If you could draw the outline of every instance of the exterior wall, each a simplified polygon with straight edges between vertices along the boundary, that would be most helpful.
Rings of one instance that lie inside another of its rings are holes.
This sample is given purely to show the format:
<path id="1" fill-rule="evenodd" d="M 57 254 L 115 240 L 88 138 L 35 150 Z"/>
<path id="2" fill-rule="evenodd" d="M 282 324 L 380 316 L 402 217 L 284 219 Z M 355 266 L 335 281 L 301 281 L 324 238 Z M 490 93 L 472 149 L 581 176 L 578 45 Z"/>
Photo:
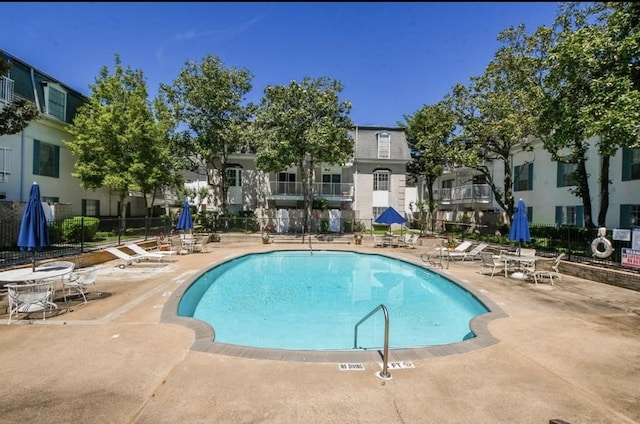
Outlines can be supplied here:
<path id="1" fill-rule="evenodd" d="M 528 162 L 533 163 L 532 190 L 513 191 L 515 200 L 522 198 L 528 206 L 532 208 L 532 223 L 543 225 L 556 225 L 556 206 L 582 206 L 582 199 L 570 192 L 571 187 L 557 187 L 558 163 L 551 160 L 551 156 L 543 147 L 542 142 L 534 143 L 534 150 L 526 153 L 519 148 L 514 149 L 513 160 L 513 166 L 520 166 Z M 609 206 L 606 218 L 606 228 L 617 228 L 620 224 L 620 213 L 621 205 L 626 204 L 640 205 L 640 180 L 622 181 L 622 150 L 619 150 L 610 160 Z M 588 139 L 589 147 L 586 163 L 592 204 L 593 221 L 597 226 L 597 218 L 601 202 L 599 195 L 599 181 L 601 161 L 597 151 L 598 136 Z M 495 182 L 500 188 L 504 177 L 504 164 L 500 161 L 492 161 L 491 168 Z M 445 174 L 436 181 L 435 186 L 440 189 L 442 181 L 451 178 L 451 174 Z M 488 210 L 503 211 L 494 200 Z M 440 210 L 455 210 L 455 206 L 448 205 Z M 420 189 L 419 196 L 423 198 L 424 192 Z"/>

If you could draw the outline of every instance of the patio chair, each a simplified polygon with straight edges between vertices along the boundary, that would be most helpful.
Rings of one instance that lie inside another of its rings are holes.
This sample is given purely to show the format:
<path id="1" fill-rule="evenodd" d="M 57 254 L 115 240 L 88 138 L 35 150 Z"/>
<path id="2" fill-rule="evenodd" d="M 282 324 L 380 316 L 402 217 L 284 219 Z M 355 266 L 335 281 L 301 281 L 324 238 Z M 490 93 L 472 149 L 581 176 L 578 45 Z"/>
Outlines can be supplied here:
<path id="1" fill-rule="evenodd" d="M 417 248 L 418 237 L 419 238 L 418 234 L 405 234 L 405 235 L 404 239 L 400 242 L 400 246 L 413 249 Z"/>
<path id="2" fill-rule="evenodd" d="M 28 315 L 34 312 L 42 311 L 43 314 L 42 319 L 46 319 L 46 310 L 57 309 L 57 305 L 53 302 L 54 288 L 54 283 L 52 279 L 47 279 L 42 282 L 26 284 L 22 283 L 11 283 L 6 285 L 9 301 L 9 315 L 8 324 L 10 324 L 13 316 L 19 313 L 24 313 Z"/>
<path id="3" fill-rule="evenodd" d="M 504 261 L 500 260 L 499 257 L 489 252 L 480 252 L 479 255 L 481 259 L 481 268 L 480 273 L 484 274 L 486 268 L 491 271 L 491 277 L 493 277 L 498 269 L 501 269 L 505 267 Z"/>
<path id="4" fill-rule="evenodd" d="M 204 252 L 208 252 L 207 247 L 207 242 L 209 238 L 209 235 L 199 235 L 201 236 L 196 236 L 192 248 L 193 251 Z"/>
<path id="5" fill-rule="evenodd" d="M 73 272 L 68 279 L 64 280 L 62 289 L 65 302 L 67 301 L 67 292 L 71 294 L 71 289 L 75 289 L 79 293 L 80 293 L 85 303 L 87 303 L 86 294 L 88 286 L 93 285 L 95 294 L 96 290 L 96 283 L 98 268 L 94 266 L 90 266 L 90 267 L 79 269 Z"/>
<path id="6" fill-rule="evenodd" d="M 171 250 L 165 251 L 148 251 L 138 245 L 134 243 L 124 245 L 128 248 L 134 252 L 137 258 L 144 259 L 149 260 L 147 259 L 153 258 L 157 259 L 159 263 L 167 256 L 172 262 L 172 257 L 176 252 Z"/>
<path id="7" fill-rule="evenodd" d="M 479 258 L 479 254 L 488 247 L 488 243 L 481 243 L 476 246 L 470 251 L 466 252 L 467 251 L 459 252 L 451 251 L 447 251 L 448 256 L 452 260 L 459 258 L 462 262 L 466 259 L 473 260 Z"/>
<path id="8" fill-rule="evenodd" d="M 560 253 L 556 258 L 550 259 L 543 258 L 541 259 L 537 259 L 535 263 L 535 269 L 531 273 L 533 277 L 535 284 L 538 284 L 538 279 L 548 279 L 551 285 L 555 285 L 553 283 L 554 278 L 559 280 L 561 279 L 561 275 L 558 267 L 561 260 L 564 256 L 564 253 Z"/>
<path id="9" fill-rule="evenodd" d="M 383 247 L 385 246 L 384 243 L 383 239 L 382 239 L 374 234 L 372 235 L 374 243 L 374 247 Z"/>

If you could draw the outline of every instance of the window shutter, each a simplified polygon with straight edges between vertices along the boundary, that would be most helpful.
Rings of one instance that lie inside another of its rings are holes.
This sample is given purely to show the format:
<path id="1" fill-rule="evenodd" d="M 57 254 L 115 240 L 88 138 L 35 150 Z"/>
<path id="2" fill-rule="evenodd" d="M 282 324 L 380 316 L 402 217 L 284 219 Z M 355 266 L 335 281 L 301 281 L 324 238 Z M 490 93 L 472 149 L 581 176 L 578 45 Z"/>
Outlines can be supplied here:
<path id="1" fill-rule="evenodd" d="M 529 206 L 527 206 L 527 219 L 529 223 L 532 223 L 533 207 Z"/>
<path id="2" fill-rule="evenodd" d="M 95 214 L 96 212 L 96 217 L 99 217 L 100 215 L 100 201 L 98 200 L 96 200 L 96 207 Z"/>
<path id="3" fill-rule="evenodd" d="M 622 150 L 622 181 L 627 181 L 631 180 L 631 169 L 632 153 L 631 149 L 624 147 Z"/>
<path id="4" fill-rule="evenodd" d="M 631 206 L 630 204 L 622 204 L 624 205 L 620 205 L 620 227 L 623 228 L 630 228 Z"/>
<path id="5" fill-rule="evenodd" d="M 533 190 L 533 163 L 529 163 L 528 166 L 528 190 Z"/>
<path id="6" fill-rule="evenodd" d="M 513 191 L 519 191 L 518 188 L 519 178 L 520 170 L 520 166 L 516 166 L 514 167 L 513 180 Z"/>
<path id="7" fill-rule="evenodd" d="M 562 225 L 563 221 L 563 207 L 561 206 L 556 206 L 555 209 L 555 221 L 557 226 L 558 226 Z"/>
<path id="8" fill-rule="evenodd" d="M 55 145 L 57 146 L 52 146 L 54 147 L 53 162 L 53 177 L 58 178 L 59 178 L 59 166 L 60 146 Z"/>
<path id="9" fill-rule="evenodd" d="M 40 141 L 34 139 L 33 150 L 33 174 L 39 175 L 40 173 Z"/>
<path id="10" fill-rule="evenodd" d="M 86 216 L 86 199 L 82 199 L 81 204 L 81 214 L 82 216 Z"/>
<path id="11" fill-rule="evenodd" d="M 564 168 L 564 163 L 561 162 L 557 162 L 557 180 L 556 187 L 562 187 L 564 186 L 563 182 Z"/>
<path id="12" fill-rule="evenodd" d="M 584 207 L 585 206 L 581 205 L 576 207 L 576 226 L 580 227 L 584 227 Z"/>

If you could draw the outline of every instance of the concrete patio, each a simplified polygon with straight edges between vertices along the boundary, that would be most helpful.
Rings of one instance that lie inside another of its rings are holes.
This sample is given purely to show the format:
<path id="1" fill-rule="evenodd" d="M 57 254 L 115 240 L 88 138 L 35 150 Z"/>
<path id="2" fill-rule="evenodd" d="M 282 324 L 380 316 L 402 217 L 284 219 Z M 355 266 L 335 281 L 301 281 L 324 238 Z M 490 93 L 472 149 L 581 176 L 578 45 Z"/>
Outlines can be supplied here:
<path id="1" fill-rule="evenodd" d="M 175 423 L 546 423 L 555 418 L 571 423 L 640 423 L 640 292 L 566 276 L 554 286 L 479 274 L 480 261 L 452 263 L 448 270 L 436 269 L 499 305 L 506 315 L 489 322 L 488 331 L 497 341 L 486 346 L 453 354 L 411 359 L 415 368 L 391 369 L 391 380 L 377 378 L 378 362 L 365 362 L 363 371 L 340 371 L 338 363 L 257 359 L 191 350 L 197 336 L 191 328 L 161 321 L 164 306 L 178 288 L 190 281 L 198 271 L 227 258 L 249 252 L 297 248 L 293 244 L 209 243 L 208 252 L 181 256 L 169 263 L 145 262 L 119 270 L 117 259 L 100 265 L 97 287 L 102 296 L 90 296 L 89 303 L 76 302 L 63 306 L 65 312 L 42 321 L 36 313 L 32 318 L 7 325 L 6 294 L 0 296 L 0 423 Z M 388 255 L 423 265 L 419 255 L 427 249 L 381 248 L 326 243 L 317 248 L 347 249 Z"/>

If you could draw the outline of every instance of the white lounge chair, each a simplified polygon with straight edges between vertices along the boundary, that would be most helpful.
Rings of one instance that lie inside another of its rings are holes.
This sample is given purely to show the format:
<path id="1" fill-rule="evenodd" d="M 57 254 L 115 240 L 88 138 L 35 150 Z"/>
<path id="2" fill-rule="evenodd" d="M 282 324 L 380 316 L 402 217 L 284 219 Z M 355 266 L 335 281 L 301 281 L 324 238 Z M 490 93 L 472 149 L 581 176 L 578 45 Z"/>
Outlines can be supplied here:
<path id="1" fill-rule="evenodd" d="M 148 251 L 138 245 L 133 243 L 129 243 L 124 246 L 132 250 L 136 254 L 135 257 L 148 260 L 148 259 L 153 258 L 158 260 L 158 262 L 162 261 L 167 256 L 171 262 L 173 256 L 176 252 L 172 250 L 164 251 Z"/>
<path id="2" fill-rule="evenodd" d="M 418 234 L 405 234 L 404 240 L 402 241 L 401 246 L 408 248 L 414 249 L 417 248 L 418 237 L 419 238 Z"/>
<path id="3" fill-rule="evenodd" d="M 135 262 L 140 262 L 140 258 L 136 256 L 132 256 L 124 252 L 117 248 L 113 247 L 106 247 L 105 250 L 121 260 L 123 262 L 118 266 L 123 269 L 127 266 L 131 265 Z"/>
<path id="4" fill-rule="evenodd" d="M 469 252 L 463 251 L 464 252 L 447 251 L 448 255 L 451 260 L 460 259 L 463 261 L 467 259 L 473 260 L 479 258 L 479 254 L 489 246 L 485 243 L 480 243 Z"/>

